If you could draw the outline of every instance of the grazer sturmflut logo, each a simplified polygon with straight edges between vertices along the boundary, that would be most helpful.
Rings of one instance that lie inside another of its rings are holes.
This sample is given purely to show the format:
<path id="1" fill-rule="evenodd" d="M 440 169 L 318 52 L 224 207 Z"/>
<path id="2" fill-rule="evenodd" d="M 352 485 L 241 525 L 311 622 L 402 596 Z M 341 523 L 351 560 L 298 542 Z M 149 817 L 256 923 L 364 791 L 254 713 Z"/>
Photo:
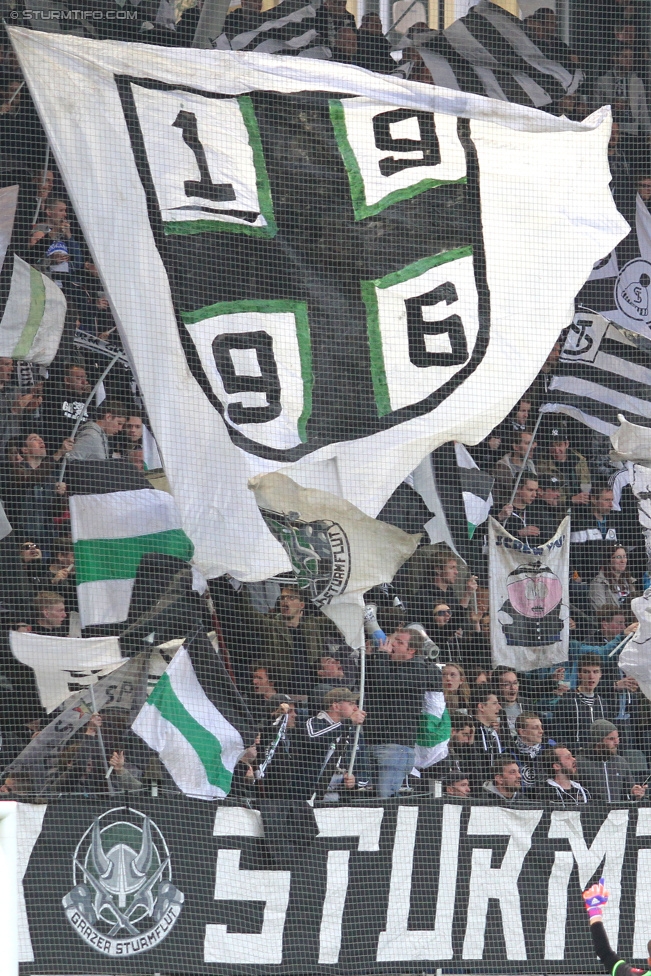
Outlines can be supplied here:
<path id="1" fill-rule="evenodd" d="M 350 576 L 350 548 L 348 538 L 342 527 L 335 522 L 324 519 L 306 523 L 295 511 L 285 514 L 261 511 L 266 523 L 271 532 L 285 548 L 292 562 L 292 567 L 300 588 L 306 591 L 312 601 L 320 606 L 328 604 L 333 597 L 344 592 Z"/>
<path id="2" fill-rule="evenodd" d="M 182 910 L 185 895 L 173 885 L 169 851 L 162 833 L 151 819 L 132 808 L 120 807 L 107 811 L 95 819 L 80 840 L 75 851 L 72 871 L 74 886 L 62 901 L 66 916 L 78 935 L 97 952 L 113 957 L 127 957 L 152 949 L 167 936 Z"/>

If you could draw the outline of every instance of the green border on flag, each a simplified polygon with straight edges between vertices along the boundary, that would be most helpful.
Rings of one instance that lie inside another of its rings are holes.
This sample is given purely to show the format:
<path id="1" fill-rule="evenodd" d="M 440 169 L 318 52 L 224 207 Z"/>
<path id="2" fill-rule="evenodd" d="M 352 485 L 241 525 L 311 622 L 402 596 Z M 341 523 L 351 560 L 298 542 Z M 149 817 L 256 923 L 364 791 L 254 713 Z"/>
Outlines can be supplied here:
<path id="1" fill-rule="evenodd" d="M 273 239 L 277 231 L 270 185 L 258 126 L 252 99 L 248 96 L 241 96 L 237 99 L 248 134 L 249 142 L 253 155 L 257 189 L 262 215 L 266 221 L 267 227 L 257 227 L 221 220 L 212 219 L 187 221 L 169 221 L 163 224 L 165 235 L 185 235 L 223 231 Z"/>
<path id="2" fill-rule="evenodd" d="M 413 185 L 393 191 L 371 205 L 367 205 L 363 177 L 355 154 L 349 142 L 344 108 L 341 100 L 331 99 L 329 103 L 329 112 L 339 149 L 348 175 L 354 212 L 357 221 L 377 214 L 392 205 L 403 200 L 410 199 L 430 189 L 440 186 L 467 182 L 466 177 L 462 177 L 457 180 L 439 180 L 432 178 L 424 179 Z"/>
<path id="3" fill-rule="evenodd" d="M 361 293 L 367 312 L 367 331 L 370 353 L 372 379 L 378 415 L 382 417 L 392 412 L 386 372 L 377 298 L 377 289 L 384 289 L 420 276 L 433 267 L 473 255 L 472 246 L 466 246 L 421 259 L 400 270 L 374 280 L 360 281 Z"/>
<path id="4" fill-rule="evenodd" d="M 45 311 L 46 301 L 46 289 L 43 275 L 33 267 L 29 265 L 30 287 L 30 305 L 27 320 L 20 336 L 12 352 L 12 358 L 17 360 L 26 359 L 42 322 Z"/>
<path id="5" fill-rule="evenodd" d="M 185 324 L 190 325 L 215 316 L 243 312 L 259 312 L 267 314 L 275 314 L 290 311 L 294 316 L 299 352 L 303 390 L 303 408 L 297 423 L 298 434 L 303 444 L 307 439 L 306 426 L 312 412 L 312 394 L 314 382 L 312 362 L 311 340 L 308 313 L 306 303 L 289 299 L 269 300 L 242 300 L 218 303 L 189 312 L 182 312 L 181 317 Z"/>

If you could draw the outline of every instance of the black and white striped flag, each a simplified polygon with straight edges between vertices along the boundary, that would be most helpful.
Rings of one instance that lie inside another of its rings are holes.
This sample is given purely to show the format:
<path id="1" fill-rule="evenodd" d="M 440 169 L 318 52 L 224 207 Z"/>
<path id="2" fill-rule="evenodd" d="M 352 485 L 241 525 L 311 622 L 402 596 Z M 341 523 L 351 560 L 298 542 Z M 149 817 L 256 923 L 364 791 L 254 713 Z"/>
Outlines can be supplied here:
<path id="1" fill-rule="evenodd" d="M 405 41 L 404 57 L 408 70 L 409 56 L 408 47 L 417 47 L 435 85 L 454 90 L 465 91 L 536 108 L 545 108 L 578 89 L 583 79 L 583 72 L 569 63 L 565 65 L 547 58 L 526 33 L 520 20 L 488 0 L 482 0 L 464 17 L 457 20 L 442 33 L 427 31 Z M 303 0 L 284 0 L 270 11 L 262 24 L 234 34 L 227 19 L 224 32 L 213 44 L 220 50 L 291 54 L 328 59 L 332 56 L 324 12 L 320 12 L 321 0 L 305 4 Z M 404 67 L 396 65 L 397 74 L 404 74 Z M 234 24 L 246 27 L 245 21 L 234 20 Z"/>
<path id="2" fill-rule="evenodd" d="M 618 414 L 624 414 L 631 421 L 642 426 L 651 426 L 651 356 L 642 350 L 637 336 L 620 328 L 599 314 L 577 313 L 564 345 L 557 370 L 549 386 L 550 403 L 542 407 L 544 412 L 560 412 L 571 416 L 600 433 L 610 436 L 618 427 Z"/>
<path id="3" fill-rule="evenodd" d="M 583 81 L 583 72 L 576 67 L 549 60 L 539 49 L 525 31 L 520 20 L 488 0 L 480 0 L 466 16 L 454 22 L 441 35 L 432 33 L 432 39 L 418 45 L 425 63 L 436 85 L 479 94 L 505 101 L 544 109 L 568 94 L 575 93 Z"/>
<path id="4" fill-rule="evenodd" d="M 318 48 L 317 11 L 321 5 L 320 0 L 307 4 L 300 0 L 282 0 L 279 4 L 267 12 L 265 19 L 257 26 L 234 33 L 232 26 L 228 24 L 232 17 L 227 18 L 223 32 L 213 44 L 218 50 L 251 51 L 272 54 L 297 54 L 308 49 L 313 50 L 315 56 L 327 59 L 332 56 L 329 48 Z M 243 20 L 239 26 L 246 27 Z M 236 22 L 236 29 L 239 22 L 240 18 Z"/>

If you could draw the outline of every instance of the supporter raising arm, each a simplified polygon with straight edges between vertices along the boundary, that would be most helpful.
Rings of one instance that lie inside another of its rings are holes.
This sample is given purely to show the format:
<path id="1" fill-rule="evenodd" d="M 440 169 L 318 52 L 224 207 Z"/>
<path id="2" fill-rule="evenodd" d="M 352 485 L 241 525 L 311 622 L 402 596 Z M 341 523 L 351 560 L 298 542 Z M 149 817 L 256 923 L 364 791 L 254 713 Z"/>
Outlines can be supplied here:
<path id="1" fill-rule="evenodd" d="M 589 887 L 582 895 L 585 907 L 589 917 L 591 935 L 595 951 L 604 966 L 605 970 L 613 976 L 637 976 L 641 974 L 648 976 L 651 969 L 651 958 L 647 958 L 647 966 L 646 970 L 632 966 L 620 958 L 611 948 L 603 923 L 602 913 L 608 901 L 609 893 L 604 886 L 604 880 L 602 876 L 598 883 Z M 651 942 L 646 949 L 651 957 Z"/>

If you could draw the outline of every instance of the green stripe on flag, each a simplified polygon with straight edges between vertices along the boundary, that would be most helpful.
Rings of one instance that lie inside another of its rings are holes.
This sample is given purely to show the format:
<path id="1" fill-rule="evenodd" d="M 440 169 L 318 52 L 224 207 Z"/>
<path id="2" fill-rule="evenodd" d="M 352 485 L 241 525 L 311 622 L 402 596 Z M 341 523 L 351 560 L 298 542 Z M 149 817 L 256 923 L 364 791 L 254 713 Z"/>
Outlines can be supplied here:
<path id="1" fill-rule="evenodd" d="M 222 749 L 219 740 L 199 723 L 187 710 L 174 691 L 168 676 L 165 672 L 160 678 L 146 703 L 156 708 L 162 717 L 175 727 L 195 751 L 204 768 L 208 782 L 228 794 L 231 788 L 232 774 L 223 764 L 221 758 Z"/>
<path id="2" fill-rule="evenodd" d="M 145 535 L 119 539 L 106 539 L 80 540 L 74 543 L 76 581 L 78 585 L 88 582 L 116 579 L 130 579 L 135 578 L 138 566 L 143 555 L 147 553 L 164 553 L 189 562 L 194 552 L 194 546 L 182 529 L 174 529 Z"/>
<path id="3" fill-rule="evenodd" d="M 27 359 L 35 337 L 41 324 L 45 310 L 46 298 L 45 286 L 42 274 L 30 266 L 30 306 L 27 321 L 19 339 L 12 353 L 12 358 L 18 360 Z"/>
<path id="4" fill-rule="evenodd" d="M 425 713 L 421 713 L 416 743 L 420 747 L 430 748 L 448 740 L 451 734 L 451 721 L 450 716 L 446 708 L 441 717 L 437 717 L 431 714 Z"/>

